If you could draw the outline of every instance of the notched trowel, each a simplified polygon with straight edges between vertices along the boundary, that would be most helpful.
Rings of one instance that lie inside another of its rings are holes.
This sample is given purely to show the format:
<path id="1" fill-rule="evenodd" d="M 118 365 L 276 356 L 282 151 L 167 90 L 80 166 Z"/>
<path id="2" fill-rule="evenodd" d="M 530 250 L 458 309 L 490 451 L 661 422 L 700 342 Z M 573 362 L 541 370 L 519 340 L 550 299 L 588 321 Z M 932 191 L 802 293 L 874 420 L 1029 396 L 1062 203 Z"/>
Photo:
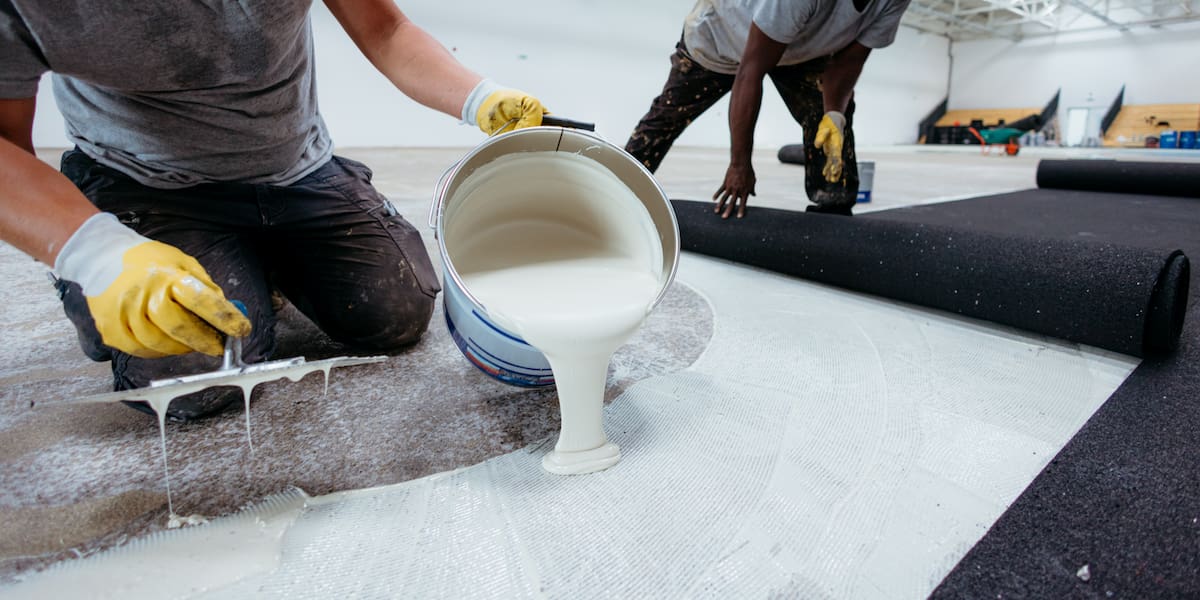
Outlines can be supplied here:
<path id="1" fill-rule="evenodd" d="M 387 360 L 387 356 L 353 357 L 339 357 L 308 362 L 302 357 L 248 364 L 242 360 L 242 338 L 226 337 L 222 364 L 219 369 L 209 372 L 151 381 L 147 387 L 74 398 L 52 400 L 41 402 L 33 401 L 31 405 L 52 405 L 106 403 L 122 401 L 143 401 L 154 404 L 212 387 L 227 386 L 241 387 L 247 398 L 254 387 L 261 383 L 287 378 L 294 383 L 313 371 L 322 371 L 325 376 L 325 391 L 327 391 L 329 371 L 333 368 L 381 362 Z"/>

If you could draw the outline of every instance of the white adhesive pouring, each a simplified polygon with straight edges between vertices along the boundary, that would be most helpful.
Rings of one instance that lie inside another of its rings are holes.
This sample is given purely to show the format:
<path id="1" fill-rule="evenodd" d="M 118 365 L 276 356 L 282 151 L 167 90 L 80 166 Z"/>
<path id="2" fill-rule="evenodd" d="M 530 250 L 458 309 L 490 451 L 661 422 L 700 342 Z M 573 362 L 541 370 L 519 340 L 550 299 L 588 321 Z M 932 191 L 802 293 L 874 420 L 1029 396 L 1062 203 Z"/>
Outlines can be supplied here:
<path id="1" fill-rule="evenodd" d="M 620 448 L 608 441 L 601 421 L 607 370 L 612 355 L 638 328 L 653 305 L 661 287 L 661 246 L 644 205 L 615 175 L 591 159 L 565 152 L 523 152 L 494 160 L 473 172 L 459 189 L 453 209 L 447 213 L 446 243 L 453 263 L 465 286 L 499 325 L 517 334 L 544 354 L 553 369 L 561 413 L 561 431 L 555 447 L 542 461 L 546 470 L 556 474 L 580 474 L 606 469 L 620 460 Z"/>

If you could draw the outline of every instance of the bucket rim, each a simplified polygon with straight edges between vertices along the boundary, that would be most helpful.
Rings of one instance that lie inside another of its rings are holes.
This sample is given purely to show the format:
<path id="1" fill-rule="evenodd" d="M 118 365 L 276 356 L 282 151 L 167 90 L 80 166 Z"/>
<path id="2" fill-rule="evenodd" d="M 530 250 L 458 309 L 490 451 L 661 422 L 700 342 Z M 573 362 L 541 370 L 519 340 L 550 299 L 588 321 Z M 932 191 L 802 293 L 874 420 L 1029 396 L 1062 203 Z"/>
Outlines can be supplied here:
<path id="1" fill-rule="evenodd" d="M 441 175 L 435 188 L 428 224 L 434 231 L 443 265 L 443 276 L 449 276 L 458 287 L 460 292 L 474 305 L 487 312 L 485 305 L 472 294 L 450 260 L 444 237 L 446 192 L 450 183 L 471 160 L 493 145 L 513 137 L 551 131 L 555 131 L 560 134 L 553 150 L 539 150 L 549 152 L 559 152 L 565 136 L 574 136 L 585 139 L 599 146 L 615 151 L 631 165 L 635 165 L 651 184 L 664 203 L 673 233 L 673 258 L 667 276 L 663 279 L 661 287 L 650 307 L 656 307 L 664 298 L 677 274 L 680 254 L 682 250 L 678 222 L 669 198 L 662 186 L 649 170 L 620 147 L 590 131 L 551 126 L 538 126 L 514 130 L 490 137 L 473 148 L 447 168 Z"/>

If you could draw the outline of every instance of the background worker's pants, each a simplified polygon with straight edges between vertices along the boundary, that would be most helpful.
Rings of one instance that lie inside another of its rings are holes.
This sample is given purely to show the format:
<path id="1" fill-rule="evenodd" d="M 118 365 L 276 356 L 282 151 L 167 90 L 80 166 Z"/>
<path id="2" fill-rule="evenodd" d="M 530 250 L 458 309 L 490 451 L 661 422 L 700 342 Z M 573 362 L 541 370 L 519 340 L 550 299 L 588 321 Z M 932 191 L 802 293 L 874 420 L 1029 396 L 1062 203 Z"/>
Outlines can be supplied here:
<path id="1" fill-rule="evenodd" d="M 852 98 L 845 113 L 843 156 L 844 165 L 842 178 L 836 182 L 827 182 L 821 172 L 825 162 L 825 154 L 815 146 L 814 140 L 819 123 L 825 112 L 819 78 L 829 62 L 826 58 L 795 65 L 774 67 L 768 74 L 794 119 L 802 127 L 805 156 L 805 187 L 808 198 L 823 208 L 851 208 L 856 201 L 859 183 L 852 125 L 855 105 Z M 735 76 L 709 71 L 691 58 L 681 40 L 671 58 L 671 71 L 661 93 L 654 99 L 648 112 L 641 120 L 624 148 L 652 172 L 656 171 L 667 152 L 686 127 L 731 90 Z"/>

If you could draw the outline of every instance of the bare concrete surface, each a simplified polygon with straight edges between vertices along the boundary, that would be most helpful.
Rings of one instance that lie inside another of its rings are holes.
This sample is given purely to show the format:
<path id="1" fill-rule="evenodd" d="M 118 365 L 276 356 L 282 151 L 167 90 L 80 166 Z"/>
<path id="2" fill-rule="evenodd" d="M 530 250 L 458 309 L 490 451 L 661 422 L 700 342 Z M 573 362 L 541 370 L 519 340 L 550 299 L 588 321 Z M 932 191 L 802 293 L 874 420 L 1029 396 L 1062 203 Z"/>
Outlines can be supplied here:
<path id="1" fill-rule="evenodd" d="M 554 390 L 521 390 L 489 380 L 466 362 L 450 340 L 439 307 L 422 342 L 382 363 L 334 370 L 325 396 L 319 375 L 260 386 L 250 408 L 254 452 L 247 445 L 243 413 L 236 408 L 204 421 L 167 425 L 167 448 L 176 513 L 221 516 L 295 485 L 312 495 L 390 484 L 472 464 L 542 441 L 557 432 L 558 418 Z M 158 430 L 152 418 L 119 405 L 31 407 L 31 402 L 108 391 L 110 382 L 107 364 L 92 363 L 82 355 L 45 274 L 47 269 L 9 246 L 0 246 L 0 437 L 0 583 L 61 560 L 92 554 L 164 528 L 168 516 Z M 858 207 L 862 211 L 1033 187 L 1036 157 L 996 157 L 958 151 L 937 153 L 891 148 L 860 150 L 860 160 L 876 161 L 874 203 Z M 640 332 L 612 361 L 607 398 L 611 399 L 637 380 L 686 368 L 703 352 L 712 334 L 714 316 L 704 298 L 679 281 Z M 375 169 L 375 183 L 409 220 L 424 231 L 432 191 L 440 172 L 465 153 L 465 148 L 341 150 Z M 727 150 L 676 148 L 657 175 L 671 198 L 709 199 L 724 176 Z M 749 205 L 803 210 L 803 167 L 779 164 L 773 148 L 757 151 L 758 195 Z M 352 353 L 330 341 L 290 306 L 280 318 L 278 358 L 302 355 L 314 359 Z M 41 157 L 56 165 L 58 152 L 46 151 Z M 425 233 L 427 247 L 437 257 L 432 234 Z"/>

